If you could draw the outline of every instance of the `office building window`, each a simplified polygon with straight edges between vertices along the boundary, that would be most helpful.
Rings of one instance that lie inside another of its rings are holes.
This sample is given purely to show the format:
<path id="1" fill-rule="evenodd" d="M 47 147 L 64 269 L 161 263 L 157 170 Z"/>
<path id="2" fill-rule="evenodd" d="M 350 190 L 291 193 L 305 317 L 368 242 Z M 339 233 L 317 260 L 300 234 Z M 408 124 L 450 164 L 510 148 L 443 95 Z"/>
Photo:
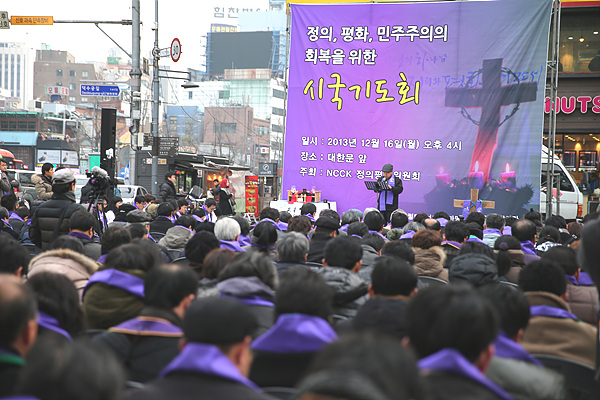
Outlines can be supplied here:
<path id="1" fill-rule="evenodd" d="M 81 75 L 83 78 L 87 78 L 88 76 L 88 71 L 83 71 L 82 70 Z"/>
<path id="2" fill-rule="evenodd" d="M 70 70 L 70 77 L 76 77 L 76 71 L 74 70 Z"/>
<path id="3" fill-rule="evenodd" d="M 63 76 L 63 72 L 62 69 L 57 69 L 56 71 L 56 75 L 57 77 L 61 77 Z"/>

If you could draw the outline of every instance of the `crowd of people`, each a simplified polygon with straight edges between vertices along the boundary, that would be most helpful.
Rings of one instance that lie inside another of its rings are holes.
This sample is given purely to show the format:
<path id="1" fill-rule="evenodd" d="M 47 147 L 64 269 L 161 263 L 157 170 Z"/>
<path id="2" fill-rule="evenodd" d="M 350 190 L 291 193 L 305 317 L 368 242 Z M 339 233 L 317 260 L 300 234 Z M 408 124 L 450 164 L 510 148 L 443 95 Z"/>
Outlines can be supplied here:
<path id="1" fill-rule="evenodd" d="M 202 207 L 191 210 L 185 200 L 138 196 L 130 206 L 117 197 L 100 203 L 95 214 L 74 201 L 74 175 L 63 168 L 39 178 L 52 195 L 31 207 L 21 204 L 12 192 L 2 195 L 0 246 L 0 398 L 58 399 L 300 399 L 304 400 L 539 399 L 599 398 L 600 393 L 575 392 L 567 376 L 545 366 L 548 359 L 558 359 L 592 373 L 597 366 L 600 215 L 589 214 L 580 222 L 567 223 L 560 215 L 545 219 L 533 209 L 520 219 L 471 212 L 465 220 L 453 220 L 445 212 L 417 214 L 411 221 L 402 209 L 389 213 L 389 225 L 379 209 L 337 211 L 326 209 L 317 216 L 315 204 L 305 203 L 297 217 L 268 207 L 261 210 L 257 224 L 237 215 L 222 215 L 216 199 L 208 199 Z"/>

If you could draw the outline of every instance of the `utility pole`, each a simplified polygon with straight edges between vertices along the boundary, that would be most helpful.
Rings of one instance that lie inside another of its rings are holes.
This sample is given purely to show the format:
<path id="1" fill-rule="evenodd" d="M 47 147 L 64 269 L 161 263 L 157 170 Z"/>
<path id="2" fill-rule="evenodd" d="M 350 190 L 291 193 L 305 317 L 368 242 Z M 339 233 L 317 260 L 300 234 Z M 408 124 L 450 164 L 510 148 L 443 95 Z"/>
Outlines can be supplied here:
<path id="1" fill-rule="evenodd" d="M 130 158 L 129 162 L 130 184 L 136 184 L 136 158 L 135 149 L 137 145 L 137 135 L 144 134 L 140 132 L 141 106 L 141 77 L 142 73 L 140 67 L 140 0 L 132 0 L 132 69 L 130 73 L 131 81 L 131 103 L 130 114 L 131 118 L 130 135 Z"/>
<path id="2" fill-rule="evenodd" d="M 155 24 L 154 28 L 155 34 L 155 40 L 153 50 L 153 82 L 152 86 L 153 90 L 152 128 L 153 143 L 158 143 L 159 107 L 160 86 L 159 71 L 160 50 L 158 42 L 159 38 L 158 27 L 158 0 L 155 0 Z M 157 185 L 158 163 L 157 153 L 153 152 L 152 157 L 152 162 L 151 177 L 152 181 L 151 190 L 152 194 L 158 195 Z M 152 148 L 157 149 L 157 144 Z"/>

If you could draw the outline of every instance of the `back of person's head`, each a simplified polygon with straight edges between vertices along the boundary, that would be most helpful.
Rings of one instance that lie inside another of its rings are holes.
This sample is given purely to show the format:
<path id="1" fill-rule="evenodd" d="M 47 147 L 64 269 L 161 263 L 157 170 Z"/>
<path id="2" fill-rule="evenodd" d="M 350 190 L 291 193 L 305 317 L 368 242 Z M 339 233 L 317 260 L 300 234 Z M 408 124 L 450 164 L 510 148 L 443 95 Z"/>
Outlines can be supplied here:
<path id="1" fill-rule="evenodd" d="M 11 274 L 0 273 L 0 327 L 0 348 L 12 348 L 13 344 L 23 332 L 24 330 L 28 329 L 32 322 L 35 323 L 37 311 L 36 301 L 30 287 L 26 286 L 21 283 L 20 279 Z"/>
<path id="2" fill-rule="evenodd" d="M 481 294 L 488 299 L 489 303 L 496 311 L 498 315 L 500 324 L 500 329 L 510 338 L 515 338 L 520 330 L 525 330 L 528 324 L 530 316 L 530 304 L 523 292 L 508 286 L 499 284 L 500 285 L 486 285 L 477 289 Z"/>
<path id="3" fill-rule="evenodd" d="M 600 287 L 600 267 L 597 262 L 600 258 L 600 246 L 597 245 L 600 241 L 600 219 L 594 218 L 584 225 L 578 251 L 578 259 L 580 267 L 589 274 L 598 287 Z"/>
<path id="4" fill-rule="evenodd" d="M 312 203 L 308 202 L 310 203 L 305 203 L 301 206 L 300 213 L 301 215 L 314 214 L 316 213 L 316 205 Z"/>
<path id="5" fill-rule="evenodd" d="M 157 211 L 157 215 L 159 216 L 168 217 L 172 214 L 173 210 L 173 209 L 170 203 L 166 202 L 158 205 Z"/>
<path id="6" fill-rule="evenodd" d="M 407 261 L 394 257 L 381 257 L 375 263 L 371 276 L 372 290 L 375 295 L 388 296 L 395 296 L 399 295 L 406 296 L 410 296 L 415 290 L 417 286 L 417 275 L 413 267 Z"/>
<path id="7" fill-rule="evenodd" d="M 404 234 L 408 232 L 409 231 L 417 232 L 421 230 L 425 229 L 425 228 L 422 224 L 418 222 L 412 221 L 413 222 L 408 222 L 402 229 L 402 233 Z"/>
<path id="8" fill-rule="evenodd" d="M 454 257 L 449 267 L 449 283 L 455 283 L 466 282 L 476 287 L 482 286 L 488 284 L 493 284 L 497 283 L 499 279 L 497 266 L 495 260 L 484 254 L 478 253 L 468 253 Z"/>
<path id="9" fill-rule="evenodd" d="M 470 212 L 465 220 L 465 223 L 469 223 L 474 222 L 478 224 L 481 230 L 483 229 L 485 222 L 485 216 L 483 213 L 474 211 L 475 212 Z"/>
<path id="10" fill-rule="evenodd" d="M 298 399 L 305 400 L 317 400 L 344 399 L 348 400 L 369 399 L 422 399 L 421 379 L 414 358 L 402 345 L 400 341 L 389 336 L 367 333 L 347 335 L 332 343 L 316 355 L 303 380 L 297 385 Z"/>
<path id="11" fill-rule="evenodd" d="M 149 233 L 145 225 L 138 223 L 132 223 L 134 224 L 130 224 L 126 227 L 132 239 L 136 239 L 142 238 Z"/>
<path id="12" fill-rule="evenodd" d="M 132 240 L 131 244 L 136 245 L 141 247 L 150 255 L 152 260 L 152 264 L 147 267 L 146 270 L 150 270 L 155 267 L 162 265 L 164 262 L 163 254 L 158 246 L 155 242 L 148 238 L 137 238 Z"/>
<path id="13" fill-rule="evenodd" d="M 521 246 L 520 242 L 516 237 L 509 235 L 505 235 L 498 237 L 494 243 L 494 249 L 499 251 L 503 243 L 507 244 L 506 245 L 506 250 L 521 250 Z"/>
<path id="14" fill-rule="evenodd" d="M 190 215 L 183 215 L 176 220 L 175 223 L 176 226 L 182 226 L 190 229 L 195 230 L 197 223 L 196 219 L 194 218 Z"/>
<path id="15" fill-rule="evenodd" d="M 582 222 L 583 226 L 584 225 L 587 223 L 597 219 L 600 218 L 600 212 L 592 212 L 594 213 L 589 213 L 583 217 Z"/>
<path id="16" fill-rule="evenodd" d="M 177 199 L 177 204 L 179 209 L 180 208 L 185 206 L 189 206 L 189 205 L 188 201 L 184 198 L 179 198 L 181 199 Z"/>
<path id="17" fill-rule="evenodd" d="M 336 211 L 332 209 L 324 209 L 319 213 L 319 217 L 328 217 L 337 220 L 339 227 L 341 219 L 339 213 Z"/>
<path id="18" fill-rule="evenodd" d="M 301 234 L 296 232 L 290 232 L 282 236 L 282 238 L 278 240 L 276 249 L 278 260 L 285 262 L 302 262 L 304 261 L 309 250 L 309 242 L 307 238 Z"/>
<path id="19" fill-rule="evenodd" d="M 495 340 L 498 332 L 498 317 L 493 308 L 488 301 L 468 285 L 452 284 L 420 290 L 407 306 L 406 319 L 408 326 L 408 335 L 412 346 L 420 359 L 446 348 L 452 348 L 458 351 L 471 362 L 475 362 L 483 351 Z"/>
<path id="20" fill-rule="evenodd" d="M 139 204 L 146 203 L 146 199 L 144 195 L 138 195 L 134 197 L 134 202 Z"/>
<path id="21" fill-rule="evenodd" d="M 305 237 L 309 233 L 312 227 L 312 224 L 309 218 L 303 215 L 301 216 L 295 216 L 290 219 L 288 223 L 288 227 L 287 232 L 297 232 L 303 234 Z"/>
<path id="22" fill-rule="evenodd" d="M 38 339 L 35 345 L 27 357 L 26 364 L 21 373 L 17 389 L 18 393 L 24 393 L 39 399 L 48 400 L 75 400 L 79 399 L 94 400 L 109 400 L 120 399 L 125 385 L 125 373 L 113 353 L 100 344 L 86 340 L 72 342 L 60 341 L 50 337 L 43 337 Z"/>
<path id="23" fill-rule="evenodd" d="M 130 243 L 117 247 L 109 252 L 104 265 L 107 268 L 112 268 L 122 270 L 136 270 L 149 271 L 155 264 L 155 260 L 152 254 L 139 244 Z"/>
<path id="24" fill-rule="evenodd" d="M 256 225 L 253 231 L 252 238 L 252 244 L 265 251 L 274 246 L 276 242 L 278 237 L 277 230 L 269 221 L 264 221 L 266 222 L 261 222 Z"/>
<path id="25" fill-rule="evenodd" d="M 428 219 L 423 220 L 423 225 L 424 225 L 426 229 L 436 231 L 441 231 L 441 226 L 440 222 L 436 220 L 431 218 L 426 218 Z"/>
<path id="26" fill-rule="evenodd" d="M 15 212 L 20 218 L 24 219 L 29 216 L 29 208 L 26 206 L 19 206 L 15 211 Z"/>
<path id="27" fill-rule="evenodd" d="M 198 264 L 202 264 L 207 254 L 211 251 L 220 247 L 220 242 L 213 233 L 206 231 L 201 231 L 194 234 L 186 244 L 185 249 L 185 255 L 188 261 Z"/>
<path id="28" fill-rule="evenodd" d="M 579 239 L 582 235 L 582 224 L 579 224 L 581 223 L 574 221 L 576 222 L 571 222 L 567 225 L 567 229 L 569 233 L 573 236 Z"/>
<path id="29" fill-rule="evenodd" d="M 469 230 L 467 226 L 463 222 L 459 221 L 449 221 L 446 225 L 444 231 L 446 241 L 452 241 L 456 242 L 461 243 L 469 237 Z"/>
<path id="30" fill-rule="evenodd" d="M 560 234 L 559 229 L 555 227 L 550 225 L 546 225 L 540 230 L 538 242 L 536 243 L 541 244 L 547 242 L 556 243 L 560 243 Z"/>
<path id="31" fill-rule="evenodd" d="M 65 235 L 60 235 L 51 241 L 47 249 L 48 250 L 68 249 L 76 252 L 80 254 L 84 254 L 84 247 L 82 242 L 78 239 L 74 237 Z"/>
<path id="32" fill-rule="evenodd" d="M 8 220 L 10 215 L 9 210 L 5 207 L 0 206 L 0 220 Z"/>
<path id="33" fill-rule="evenodd" d="M 504 228 L 505 224 L 505 218 L 502 216 L 498 214 L 493 213 L 486 216 L 485 220 L 485 224 L 488 230 L 489 229 L 496 229 L 501 230 Z"/>
<path id="34" fill-rule="evenodd" d="M 42 174 L 44 174 L 51 170 L 52 169 L 54 169 L 54 167 L 52 163 L 49 163 L 47 162 L 43 164 L 41 170 Z"/>
<path id="35" fill-rule="evenodd" d="M 118 209 L 117 204 L 123 202 L 122 198 L 119 196 L 113 196 L 111 200 L 110 199 L 109 204 L 106 211 L 111 210 L 116 214 L 118 211 Z"/>
<path id="36" fill-rule="evenodd" d="M 144 280 L 144 292 L 145 296 L 144 301 L 146 305 L 164 310 L 171 310 L 179 305 L 183 300 L 191 295 L 195 296 L 198 290 L 198 281 L 195 273 L 190 267 L 171 264 L 159 266 L 150 270 Z"/>
<path id="37" fill-rule="evenodd" d="M 254 334 L 259 325 L 256 318 L 249 308 L 237 300 L 225 297 L 204 297 L 193 301 L 184 316 L 183 325 L 184 337 L 188 342 L 210 344 L 219 346 L 222 350 L 227 346 L 242 342 Z"/>
<path id="38" fill-rule="evenodd" d="M 260 219 L 270 219 L 274 221 L 276 221 L 279 219 L 280 213 L 277 209 L 270 207 L 265 207 L 260 211 L 259 216 Z"/>
<path id="39" fill-rule="evenodd" d="M 0 200 L 0 205 L 5 208 L 9 211 L 14 211 L 16 208 L 18 203 L 18 199 L 16 195 L 13 193 L 8 193 L 10 194 L 5 194 Z"/>
<path id="40" fill-rule="evenodd" d="M 80 306 L 80 301 L 78 292 L 73 283 L 68 277 L 62 274 L 49 272 L 42 272 L 30 277 L 26 283 L 32 290 L 36 299 L 39 312 L 44 313 L 57 320 L 59 327 L 66 331 L 73 339 L 84 332 L 85 326 L 83 312 Z"/>
<path id="41" fill-rule="evenodd" d="M 565 218 L 559 215 L 550 215 L 552 216 L 548 217 L 545 223 L 545 226 L 551 226 L 556 228 L 557 229 L 566 229 L 567 225 Z"/>
<path id="42" fill-rule="evenodd" d="M 374 231 L 378 232 L 382 229 L 385 224 L 385 219 L 382 214 L 378 211 L 373 211 L 365 215 L 363 222 L 366 224 L 370 231 Z"/>
<path id="43" fill-rule="evenodd" d="M 124 227 L 118 226 L 109 226 L 104 232 L 101 241 L 101 254 L 108 254 L 112 249 L 116 248 L 121 245 L 129 243 L 132 239 L 130 234 L 128 230 Z"/>
<path id="44" fill-rule="evenodd" d="M 198 224 L 196 226 L 196 232 L 206 231 L 214 234 L 214 229 L 215 223 L 209 221 L 206 221 L 202 222 L 198 222 Z"/>
<path id="45" fill-rule="evenodd" d="M 511 232 L 512 236 L 516 237 L 520 242 L 530 241 L 534 241 L 537 231 L 535 223 L 527 219 L 518 220 L 512 224 Z"/>
<path id="46" fill-rule="evenodd" d="M 292 216 L 289 212 L 285 211 L 281 211 L 280 214 L 279 218 L 281 222 L 287 223 L 292 217 Z M 243 218 L 239 216 L 237 216 L 240 218 Z"/>
<path id="47" fill-rule="evenodd" d="M 449 214 L 443 211 L 437 211 L 433 216 L 434 219 L 437 219 L 442 218 L 447 220 L 450 221 L 450 217 Z"/>
<path id="48" fill-rule="evenodd" d="M 548 259 L 539 259 L 531 262 L 522 268 L 519 274 L 518 285 L 525 292 L 548 292 L 561 297 L 566 291 L 566 286 L 565 273 L 561 267 L 556 263 Z"/>
<path id="49" fill-rule="evenodd" d="M 363 222 L 353 222 L 348 226 L 347 231 L 348 236 L 352 236 L 354 235 L 362 237 L 368 233 L 369 229 L 367 225 Z"/>
<path id="50" fill-rule="evenodd" d="M 441 237 L 439 232 L 431 230 L 426 229 L 422 229 L 415 233 L 415 234 L 412 238 L 412 246 L 423 249 L 428 249 L 432 247 L 441 245 Z"/>
<path id="51" fill-rule="evenodd" d="M 215 236 L 220 240 L 229 241 L 235 241 L 238 236 L 240 235 L 241 231 L 240 225 L 233 219 L 229 217 L 222 217 L 224 218 L 219 218 L 215 224 L 214 231 Z"/>
<path id="52" fill-rule="evenodd" d="M 360 217 L 359 216 L 356 212 L 349 210 L 344 212 L 343 212 L 341 216 L 341 224 L 344 225 L 348 225 L 354 222 L 358 222 L 360 221 Z"/>
<path id="53" fill-rule="evenodd" d="M 233 218 L 240 226 L 241 232 L 240 234 L 244 236 L 248 236 L 249 232 L 250 232 L 251 228 L 249 221 L 245 218 L 241 216 L 237 215 L 230 217 Z"/>
<path id="54" fill-rule="evenodd" d="M 462 245 L 458 255 L 467 254 L 481 254 L 487 256 L 493 260 L 495 259 L 495 255 L 492 249 L 488 246 L 482 243 L 476 242 L 467 242 Z"/>
<path id="55" fill-rule="evenodd" d="M 571 247 L 565 246 L 555 246 L 546 251 L 541 257 L 542 260 L 547 260 L 552 261 L 558 264 L 563 270 L 566 275 L 575 275 L 579 268 L 577 257 L 577 253 Z"/>
<path id="56" fill-rule="evenodd" d="M 92 214 L 82 210 L 73 213 L 69 219 L 69 226 L 71 230 L 88 231 L 96 226 L 96 220 Z"/>
<path id="57" fill-rule="evenodd" d="M 359 241 L 354 238 L 340 236 L 330 240 L 325 249 L 325 261 L 328 266 L 333 266 L 342 268 L 352 270 L 362 258 L 362 248 Z"/>
<path id="58" fill-rule="evenodd" d="M 542 226 L 542 222 L 541 221 L 542 217 L 541 213 L 530 208 L 530 210 L 525 213 L 523 217 L 523 218 L 532 222 L 537 226 Z"/>
<path id="59" fill-rule="evenodd" d="M 366 245 L 371 247 L 377 252 L 379 252 L 383 247 L 385 243 L 385 241 L 380 235 L 373 233 L 366 233 L 360 240 L 361 245 Z"/>
<path id="60" fill-rule="evenodd" d="M 409 222 L 408 216 L 404 213 L 400 212 L 393 212 L 391 216 L 391 226 L 393 229 L 397 229 L 402 228 Z"/>
<path id="61" fill-rule="evenodd" d="M 414 251 L 411 246 L 401 241 L 390 241 L 385 243 L 382 249 L 381 256 L 396 257 L 406 261 L 411 265 L 413 265 L 415 261 Z"/>
<path id="62" fill-rule="evenodd" d="M 483 238 L 483 231 L 481 227 L 478 223 L 474 222 L 470 222 L 465 224 L 469 230 L 469 234 L 478 238 L 482 240 Z"/>
<path id="63" fill-rule="evenodd" d="M 521 245 L 519 241 L 515 237 L 508 235 L 504 235 L 497 238 L 494 244 L 494 250 L 497 250 L 496 257 L 496 261 L 498 272 L 498 276 L 501 277 L 506 275 L 510 269 L 513 263 L 509 252 L 510 250 L 517 251 L 521 251 Z"/>
<path id="64" fill-rule="evenodd" d="M 29 264 L 31 257 L 28 251 L 18 242 L 11 237 L 5 236 L 0 236 L 0 261 L 0 273 L 17 274 L 24 276 L 27 274 Z"/>
<path id="65" fill-rule="evenodd" d="M 272 289 L 276 289 L 278 282 L 278 275 L 275 266 L 268 256 L 259 252 L 246 252 L 238 254 L 230 264 L 225 267 L 218 277 L 219 282 L 221 282 L 231 278 L 242 277 L 257 277 L 261 281 Z"/>
<path id="66" fill-rule="evenodd" d="M 321 275 L 307 268 L 290 268 L 281 276 L 281 280 L 275 296 L 275 312 L 277 316 L 284 314 L 294 314 L 296 313 L 316 316 L 326 320 L 332 315 L 333 291 Z"/>
<path id="67" fill-rule="evenodd" d="M 192 215 L 194 215 L 200 218 L 204 218 L 206 215 L 206 213 L 204 209 L 202 208 L 194 208 L 193 212 L 192 210 Z"/>
<path id="68" fill-rule="evenodd" d="M 426 213 L 419 213 L 415 215 L 413 219 L 413 222 L 418 222 L 416 223 L 422 224 L 425 219 L 429 218 L 429 215 Z"/>
<path id="69" fill-rule="evenodd" d="M 513 216 L 507 216 L 505 219 L 505 226 L 507 226 L 512 227 L 512 225 L 519 219 Z"/>
<path id="70" fill-rule="evenodd" d="M 212 280 L 217 279 L 222 270 L 234 260 L 237 255 L 237 253 L 227 249 L 216 248 L 209 252 L 204 259 L 202 267 L 203 275 L 200 277 Z"/>

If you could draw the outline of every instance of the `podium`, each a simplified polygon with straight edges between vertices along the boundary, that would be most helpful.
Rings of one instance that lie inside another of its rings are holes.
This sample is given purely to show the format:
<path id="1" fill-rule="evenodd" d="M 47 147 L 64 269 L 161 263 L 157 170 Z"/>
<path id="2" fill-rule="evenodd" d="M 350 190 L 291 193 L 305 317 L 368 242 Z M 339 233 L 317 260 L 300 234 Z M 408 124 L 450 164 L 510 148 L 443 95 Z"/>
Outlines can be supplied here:
<path id="1" fill-rule="evenodd" d="M 307 196 L 312 196 L 312 198 L 311 202 L 321 202 L 321 192 L 320 190 L 312 192 L 297 191 L 295 192 L 288 190 L 287 193 L 287 198 L 290 202 L 294 193 L 297 197 L 297 202 L 307 202 L 306 199 Z"/>

